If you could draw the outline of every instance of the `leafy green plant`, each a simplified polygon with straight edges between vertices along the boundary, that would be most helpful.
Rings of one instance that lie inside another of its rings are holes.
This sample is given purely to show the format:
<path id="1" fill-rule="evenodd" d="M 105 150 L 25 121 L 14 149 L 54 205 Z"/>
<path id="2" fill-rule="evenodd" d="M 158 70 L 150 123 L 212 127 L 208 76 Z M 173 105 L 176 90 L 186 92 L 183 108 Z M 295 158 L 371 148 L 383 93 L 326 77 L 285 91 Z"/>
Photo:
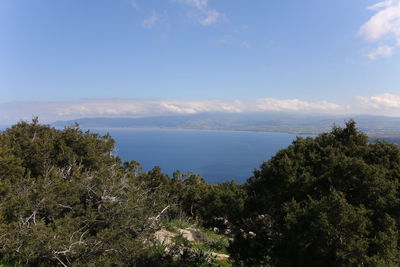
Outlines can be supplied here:
<path id="1" fill-rule="evenodd" d="M 234 239 L 230 251 L 236 262 L 246 266 L 272 265 L 277 266 L 398 266 L 400 257 L 399 243 L 400 215 L 400 148 L 393 144 L 383 142 L 369 143 L 367 136 L 358 131 L 354 121 L 348 121 L 345 128 L 333 127 L 331 132 L 322 134 L 314 138 L 297 138 L 291 146 L 280 151 L 256 171 L 246 186 L 248 191 L 243 217 L 237 224 Z"/>
<path id="2" fill-rule="evenodd" d="M 112 154 L 114 142 L 109 135 L 102 136 L 88 132 L 83 132 L 76 126 L 60 130 L 39 123 L 35 120 L 31 123 L 21 122 L 0 133 L 0 200 L 0 256 L 18 265 L 50 266 L 59 264 L 78 265 L 127 265 L 158 257 L 151 245 L 152 236 L 159 226 L 159 219 L 169 206 L 166 194 L 159 188 L 143 182 L 155 178 L 147 173 L 138 173 L 133 165 L 128 166 L 121 163 L 121 160 Z"/>

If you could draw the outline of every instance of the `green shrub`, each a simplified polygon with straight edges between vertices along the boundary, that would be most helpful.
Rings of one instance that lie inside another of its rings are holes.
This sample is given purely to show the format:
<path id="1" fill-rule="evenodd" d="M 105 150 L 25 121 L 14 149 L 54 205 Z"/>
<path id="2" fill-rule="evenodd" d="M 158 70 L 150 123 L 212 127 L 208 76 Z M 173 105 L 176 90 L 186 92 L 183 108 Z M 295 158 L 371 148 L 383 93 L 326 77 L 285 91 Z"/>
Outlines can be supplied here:
<path id="1" fill-rule="evenodd" d="M 399 249 L 400 209 L 400 148 L 393 144 L 382 142 L 370 144 L 367 137 L 356 129 L 354 121 L 349 121 L 344 129 L 335 127 L 330 133 L 322 134 L 315 138 L 297 138 L 291 146 L 278 152 L 273 158 L 263 164 L 248 182 L 247 188 L 249 197 L 246 202 L 244 218 L 236 225 L 235 238 L 230 250 L 237 263 L 247 266 L 271 265 L 276 266 L 398 266 L 400 257 Z"/>

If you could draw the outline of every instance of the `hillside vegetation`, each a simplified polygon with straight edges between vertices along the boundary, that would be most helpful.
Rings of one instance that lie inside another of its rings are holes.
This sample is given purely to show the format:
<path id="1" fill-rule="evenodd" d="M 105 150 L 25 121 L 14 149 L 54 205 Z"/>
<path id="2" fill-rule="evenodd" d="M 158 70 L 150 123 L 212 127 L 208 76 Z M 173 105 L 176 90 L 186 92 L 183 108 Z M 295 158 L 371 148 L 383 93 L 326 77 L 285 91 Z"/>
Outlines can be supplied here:
<path id="1" fill-rule="evenodd" d="M 227 182 L 215 185 L 207 184 L 203 178 L 195 174 L 175 172 L 172 178 L 166 175 L 157 167 L 148 172 L 142 171 L 138 162 L 124 162 L 113 154 L 115 141 L 108 135 L 102 136 L 88 131 L 84 132 L 76 125 L 60 130 L 39 123 L 35 118 L 31 123 L 21 122 L 0 133 L 0 266 L 45 266 L 325 266 L 399 266 L 400 192 L 400 149 L 396 145 L 385 142 L 369 143 L 367 136 L 357 130 L 352 120 L 343 128 L 334 127 L 331 131 L 312 138 L 298 138 L 287 148 L 282 150 L 262 165 L 244 185 Z"/>

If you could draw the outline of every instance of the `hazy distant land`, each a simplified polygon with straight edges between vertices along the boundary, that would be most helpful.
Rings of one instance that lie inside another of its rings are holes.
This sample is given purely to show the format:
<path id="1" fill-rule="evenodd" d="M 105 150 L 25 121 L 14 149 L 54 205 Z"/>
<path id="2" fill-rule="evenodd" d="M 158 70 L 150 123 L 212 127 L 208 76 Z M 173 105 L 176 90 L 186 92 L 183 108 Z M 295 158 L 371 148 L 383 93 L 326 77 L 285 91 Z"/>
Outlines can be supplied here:
<path id="1" fill-rule="evenodd" d="M 313 135 L 328 131 L 334 126 L 332 125 L 343 126 L 345 121 L 353 118 L 357 123 L 358 128 L 372 138 L 384 138 L 396 142 L 400 140 L 400 118 L 394 117 L 363 115 L 348 116 L 340 115 L 336 116 L 328 115 L 301 115 L 269 113 L 224 114 L 220 113 L 202 113 L 204 114 L 150 117 L 140 118 L 83 118 L 65 121 L 56 121 L 52 125 L 58 127 L 68 126 L 77 123 L 84 128 L 160 128 L 183 129 L 220 130 L 250 131 L 277 132 L 295 134 L 305 134 Z"/>

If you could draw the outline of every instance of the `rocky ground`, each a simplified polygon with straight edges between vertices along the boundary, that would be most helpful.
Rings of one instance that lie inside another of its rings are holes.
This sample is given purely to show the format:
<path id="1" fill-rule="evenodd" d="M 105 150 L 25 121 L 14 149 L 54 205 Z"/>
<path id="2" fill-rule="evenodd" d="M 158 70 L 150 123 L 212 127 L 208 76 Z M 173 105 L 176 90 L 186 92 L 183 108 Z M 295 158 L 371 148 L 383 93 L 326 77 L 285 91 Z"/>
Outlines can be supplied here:
<path id="1" fill-rule="evenodd" d="M 229 261 L 229 256 L 227 252 L 227 248 L 229 244 L 229 237 L 223 234 L 218 234 L 213 231 L 187 224 L 183 224 L 180 222 L 171 222 L 155 233 L 155 238 L 164 246 L 166 251 L 173 253 L 182 253 L 186 250 L 203 253 L 205 255 L 218 266 L 230 266 Z"/>

